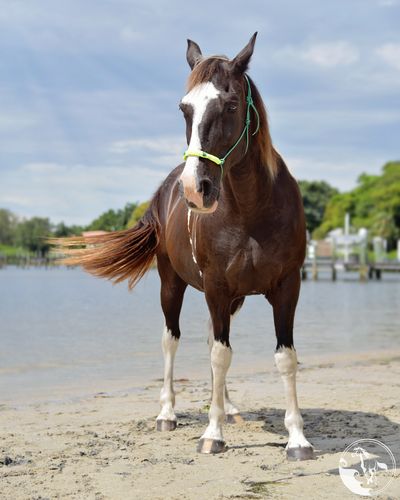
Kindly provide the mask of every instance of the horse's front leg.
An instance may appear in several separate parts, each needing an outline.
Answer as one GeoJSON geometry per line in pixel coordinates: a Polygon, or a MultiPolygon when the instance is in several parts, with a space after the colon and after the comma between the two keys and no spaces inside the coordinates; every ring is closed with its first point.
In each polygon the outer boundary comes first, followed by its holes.
{"type": "Polygon", "coordinates": [[[288,459],[301,460],[312,459],[314,456],[313,451],[313,447],[305,437],[303,430],[303,421],[298,404],[296,386],[297,360],[296,352],[293,346],[289,347],[280,345],[277,349],[275,356],[275,362],[282,379],[284,386],[286,401],[285,426],[289,433],[289,438],[286,449],[288,459]]]}
{"type": "Polygon", "coordinates": [[[221,297],[221,293],[211,293],[206,291],[206,297],[211,317],[213,329],[214,337],[210,351],[212,375],[212,395],[211,404],[209,412],[209,424],[199,441],[197,450],[202,453],[219,453],[226,450],[226,445],[223,437],[223,433],[222,429],[225,418],[225,414],[224,403],[226,378],[227,372],[231,363],[232,351],[229,342],[230,310],[230,304],[225,297],[221,297]]]}
{"type": "Polygon", "coordinates": [[[305,437],[303,431],[303,421],[298,404],[296,386],[297,362],[297,357],[293,342],[293,328],[294,316],[298,298],[300,286],[300,272],[296,272],[289,276],[279,285],[277,289],[269,293],[267,297],[273,307],[274,320],[277,339],[277,346],[275,356],[275,362],[283,382],[286,400],[285,426],[289,434],[289,439],[286,448],[288,459],[304,460],[313,458],[313,447],[305,437]]]}
{"type": "MultiPolygon", "coordinates": [[[[227,387],[227,383],[225,383],[224,394],[224,408],[226,416],[226,422],[230,424],[235,424],[242,423],[243,419],[240,414],[240,413],[235,404],[231,401],[227,387]]],[[[208,342],[209,351],[211,357],[211,352],[214,341],[214,333],[211,318],[208,324],[209,333],[208,342]]],[[[213,384],[213,373],[211,369],[211,384],[213,384]]]]}
{"type": "Polygon", "coordinates": [[[158,431],[168,431],[175,430],[177,425],[177,418],[174,411],[175,401],[175,394],[173,386],[173,372],[175,356],[178,346],[180,336],[179,319],[184,293],[187,285],[177,276],[168,263],[164,262],[158,258],[159,272],[161,279],[161,303],[165,319],[165,325],[162,338],[162,347],[164,358],[164,381],[160,396],[160,400],[161,410],[156,421],[156,427],[158,431]]]}

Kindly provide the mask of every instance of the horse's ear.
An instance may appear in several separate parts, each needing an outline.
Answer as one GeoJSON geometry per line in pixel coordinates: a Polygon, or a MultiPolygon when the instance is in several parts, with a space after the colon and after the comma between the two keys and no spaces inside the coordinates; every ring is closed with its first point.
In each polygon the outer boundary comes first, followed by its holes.
{"type": "Polygon", "coordinates": [[[239,73],[243,73],[247,70],[254,48],[257,35],[257,32],[255,32],[248,43],[237,55],[231,62],[231,66],[233,71],[239,73]]]}
{"type": "Polygon", "coordinates": [[[200,48],[198,44],[193,41],[189,39],[187,40],[188,44],[186,56],[189,65],[192,70],[196,64],[202,60],[202,53],[200,48]]]}

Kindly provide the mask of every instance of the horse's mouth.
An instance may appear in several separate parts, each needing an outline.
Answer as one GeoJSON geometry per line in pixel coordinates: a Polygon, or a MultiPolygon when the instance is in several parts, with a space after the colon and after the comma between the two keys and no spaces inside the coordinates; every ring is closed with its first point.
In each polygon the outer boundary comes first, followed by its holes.
{"type": "Polygon", "coordinates": [[[205,215],[209,214],[214,213],[217,208],[218,204],[218,202],[216,199],[210,207],[206,207],[200,208],[195,205],[192,203],[185,200],[188,207],[191,211],[197,214],[205,215]]]}

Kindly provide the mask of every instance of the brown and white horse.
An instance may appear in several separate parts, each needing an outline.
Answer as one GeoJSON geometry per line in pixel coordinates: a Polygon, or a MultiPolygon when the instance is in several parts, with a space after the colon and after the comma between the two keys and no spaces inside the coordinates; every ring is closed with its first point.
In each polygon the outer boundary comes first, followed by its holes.
{"type": "Polygon", "coordinates": [[[88,272],[118,282],[128,278],[130,288],[144,275],[156,256],[161,283],[161,303],[165,321],[162,345],[165,361],[164,383],[161,392],[161,410],[157,420],[157,430],[174,430],[178,422],[174,410],[173,367],[180,336],[179,318],[185,290],[188,285],[204,292],[210,313],[212,329],[209,341],[212,372],[212,396],[208,425],[198,444],[198,452],[217,453],[226,450],[222,429],[225,418],[233,420],[238,411],[230,401],[226,387],[226,378],[232,356],[229,334],[232,315],[239,310],[246,295],[263,294],[272,306],[277,340],[275,360],[283,381],[287,404],[285,425],[289,433],[287,456],[293,459],[308,459],[313,457],[313,448],[304,436],[302,419],[297,402],[296,385],[297,356],[293,344],[293,324],[300,286],[300,271],[305,255],[305,221],[299,189],[281,157],[272,146],[265,109],[257,88],[246,73],[256,40],[256,33],[241,52],[231,60],[220,55],[204,58],[197,43],[188,40],[187,59],[192,71],[189,77],[187,93],[182,99],[180,105],[186,124],[187,149],[184,162],[173,170],[155,193],[148,210],[136,226],[130,229],[89,238],[70,238],[57,242],[70,254],[69,262],[82,265],[88,272]]]}

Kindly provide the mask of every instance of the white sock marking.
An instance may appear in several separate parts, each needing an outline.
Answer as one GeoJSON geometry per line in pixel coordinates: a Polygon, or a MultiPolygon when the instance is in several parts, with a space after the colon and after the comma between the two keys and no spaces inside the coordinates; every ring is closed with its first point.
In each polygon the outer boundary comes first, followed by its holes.
{"type": "MultiPolygon", "coordinates": [[[[224,409],[226,415],[234,415],[240,413],[236,406],[232,402],[230,399],[228,390],[227,389],[227,385],[225,381],[224,398],[224,409]]],[[[208,344],[210,355],[214,341],[214,336],[211,318],[209,318],[208,323],[208,329],[209,333],[208,340],[208,344]]],[[[213,382],[213,374],[211,370],[211,379],[213,382]]]]}
{"type": "Polygon", "coordinates": [[[224,404],[225,414],[228,415],[236,415],[240,413],[236,406],[234,405],[230,399],[229,395],[226,384],[225,386],[224,399],[224,404]]]}
{"type": "Polygon", "coordinates": [[[202,437],[205,439],[211,439],[223,441],[222,425],[225,419],[224,402],[224,391],[227,372],[231,363],[232,356],[232,352],[231,348],[226,346],[218,341],[214,341],[211,350],[211,364],[213,376],[213,384],[212,399],[209,414],[209,424],[202,437]]]}
{"type": "Polygon", "coordinates": [[[173,370],[174,360],[179,341],[171,335],[171,331],[165,326],[163,333],[162,340],[162,346],[164,357],[164,383],[160,395],[160,399],[161,411],[156,420],[160,419],[165,420],[178,420],[174,412],[175,399],[175,395],[173,387],[173,370]]]}
{"type": "Polygon", "coordinates": [[[275,362],[283,381],[287,405],[285,416],[285,426],[289,433],[289,438],[287,448],[302,447],[312,447],[305,437],[303,431],[303,420],[300,413],[298,405],[296,387],[297,359],[296,350],[282,346],[275,354],[275,362]]]}

